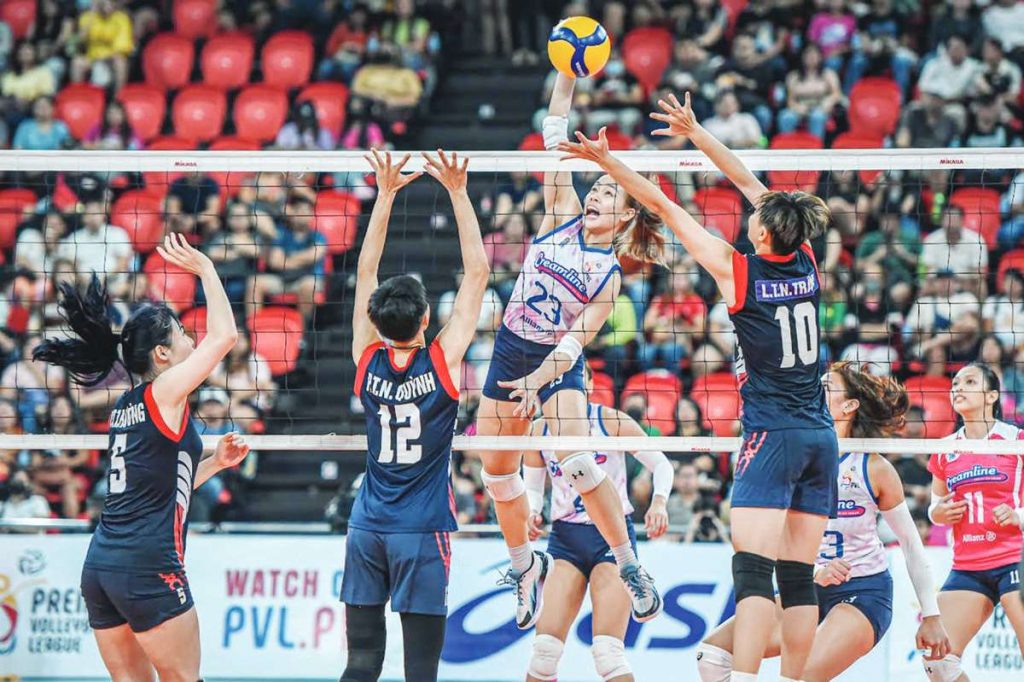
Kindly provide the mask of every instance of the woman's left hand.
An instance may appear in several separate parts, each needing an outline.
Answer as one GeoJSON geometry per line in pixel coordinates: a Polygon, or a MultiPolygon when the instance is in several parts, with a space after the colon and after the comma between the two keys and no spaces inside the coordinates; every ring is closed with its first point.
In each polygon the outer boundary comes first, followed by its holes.
{"type": "Polygon", "coordinates": [[[215,461],[219,469],[226,469],[234,467],[241,463],[249,453],[250,447],[239,433],[235,432],[230,432],[222,437],[218,442],[216,450],[214,455],[215,461]]]}
{"type": "Polygon", "coordinates": [[[577,158],[591,161],[603,167],[610,157],[610,152],[606,134],[606,127],[601,127],[595,140],[589,140],[582,132],[576,131],[577,144],[566,140],[558,144],[557,149],[566,154],[561,158],[564,160],[577,158]]]}
{"type": "Polygon", "coordinates": [[[1021,527],[1021,519],[1015,509],[1004,503],[997,506],[993,511],[993,517],[1000,526],[1008,526],[1021,527]]]}
{"type": "Polygon", "coordinates": [[[659,495],[653,498],[650,506],[645,516],[645,525],[649,539],[655,539],[664,535],[668,528],[668,516],[666,506],[666,500],[659,495]]]}
{"type": "Polygon", "coordinates": [[[938,615],[923,618],[916,635],[916,646],[918,650],[923,651],[925,660],[942,660],[951,650],[951,643],[938,615]]]}

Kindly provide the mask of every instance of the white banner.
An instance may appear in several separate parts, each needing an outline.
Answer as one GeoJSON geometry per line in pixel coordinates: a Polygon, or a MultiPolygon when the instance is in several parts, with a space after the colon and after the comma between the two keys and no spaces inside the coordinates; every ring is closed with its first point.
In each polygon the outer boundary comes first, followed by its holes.
{"type": "MultiPolygon", "coordinates": [[[[214,678],[337,679],[346,662],[344,612],[339,600],[345,541],[340,537],[196,535],[189,538],[188,574],[200,617],[204,676],[214,678]]],[[[107,678],[97,652],[78,587],[88,536],[0,535],[0,674],[77,680],[107,678]]],[[[646,624],[631,623],[626,639],[627,653],[638,680],[664,680],[668,669],[682,682],[698,680],[693,650],[702,637],[733,612],[730,570],[731,550],[724,546],[648,542],[641,547],[645,565],[656,578],[667,602],[664,615],[646,624]]],[[[530,654],[531,634],[514,627],[511,594],[495,582],[508,563],[500,540],[458,539],[453,542],[449,621],[440,677],[447,680],[522,680],[530,654]]],[[[913,681],[924,679],[913,641],[918,619],[916,602],[899,553],[894,553],[895,610],[891,632],[874,651],[838,680],[913,681]]],[[[996,611],[964,656],[965,670],[986,682],[1020,682],[1024,666],[1013,632],[1001,611],[996,611]]],[[[586,604],[571,631],[559,673],[562,682],[596,679],[589,650],[590,609],[586,604]]],[[[402,641],[399,618],[389,613],[385,679],[402,679],[402,641]]],[[[947,549],[930,549],[929,554],[938,584],[945,578],[951,559],[947,549]]],[[[777,664],[767,662],[761,678],[774,680],[777,664]]]]}

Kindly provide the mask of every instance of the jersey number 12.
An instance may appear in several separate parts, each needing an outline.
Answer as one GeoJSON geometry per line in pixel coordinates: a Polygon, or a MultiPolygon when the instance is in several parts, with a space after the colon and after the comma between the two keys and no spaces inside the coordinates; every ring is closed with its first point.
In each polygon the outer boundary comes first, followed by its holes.
{"type": "Polygon", "coordinates": [[[782,348],[782,358],[780,368],[785,369],[795,367],[797,357],[804,366],[818,363],[818,353],[819,335],[815,313],[815,304],[810,301],[805,301],[793,307],[792,316],[788,307],[782,306],[777,307],[775,318],[780,324],[782,348]],[[796,347],[794,352],[794,335],[791,323],[791,316],[795,326],[796,347]]]}
{"type": "Polygon", "coordinates": [[[421,435],[420,409],[413,402],[393,405],[381,405],[379,411],[381,434],[380,450],[378,461],[382,463],[413,464],[422,458],[422,446],[418,444],[410,444],[410,442],[419,439],[421,435]]]}

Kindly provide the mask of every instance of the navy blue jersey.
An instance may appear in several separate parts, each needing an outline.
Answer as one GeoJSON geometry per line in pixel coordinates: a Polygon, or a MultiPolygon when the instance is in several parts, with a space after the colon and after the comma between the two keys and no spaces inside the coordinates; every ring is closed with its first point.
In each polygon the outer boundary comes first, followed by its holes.
{"type": "Polygon", "coordinates": [[[351,527],[384,533],[452,531],[456,529],[450,467],[451,447],[458,411],[458,392],[452,383],[442,349],[436,340],[428,349],[420,348],[411,354],[403,368],[396,365],[393,350],[381,343],[368,347],[358,365],[355,390],[365,410],[368,444],[366,473],[356,498],[349,523],[351,527]]]}
{"type": "Polygon", "coordinates": [[[819,314],[820,282],[815,261],[808,244],[788,256],[733,254],[733,269],[737,304],[729,309],[738,339],[736,367],[743,402],[742,423],[746,432],[796,428],[828,427],[833,425],[821,380],[819,314]]]}
{"type": "Polygon", "coordinates": [[[202,440],[190,418],[186,407],[182,423],[174,430],[165,423],[153,398],[151,383],[144,383],[125,392],[116,403],[110,417],[108,490],[102,514],[88,551],[85,566],[125,572],[181,572],[184,567],[186,519],[198,464],[202,454],[202,440]]]}

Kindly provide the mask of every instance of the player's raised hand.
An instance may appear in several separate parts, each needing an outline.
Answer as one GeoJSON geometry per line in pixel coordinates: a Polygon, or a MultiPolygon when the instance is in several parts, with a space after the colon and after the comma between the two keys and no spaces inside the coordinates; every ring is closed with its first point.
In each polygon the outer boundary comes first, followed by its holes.
{"type": "Polygon", "coordinates": [[[605,163],[611,156],[606,134],[606,127],[602,127],[598,132],[597,138],[593,140],[589,139],[581,132],[577,131],[575,135],[578,141],[574,143],[567,140],[558,144],[557,149],[565,154],[561,160],[574,159],[581,159],[591,161],[603,167],[605,163]]]}
{"type": "Polygon", "coordinates": [[[666,128],[655,130],[652,134],[660,136],[682,136],[687,137],[693,134],[699,126],[691,105],[690,92],[685,92],[684,97],[684,102],[680,103],[674,94],[670,94],[667,100],[661,99],[657,102],[664,113],[655,112],[650,114],[651,119],[667,124],[666,128]]]}
{"type": "Polygon", "coordinates": [[[157,246],[157,252],[166,262],[171,263],[195,275],[201,275],[205,267],[213,267],[212,261],[203,253],[190,245],[180,233],[172,232],[166,236],[162,246],[157,246]]]}
{"type": "Polygon", "coordinates": [[[1016,510],[1004,503],[997,506],[993,511],[993,517],[1000,526],[1009,526],[1020,527],[1022,520],[1016,510]]]}
{"type": "Polygon", "coordinates": [[[939,502],[932,511],[931,517],[934,523],[941,525],[954,525],[960,522],[963,518],[967,509],[967,504],[965,500],[953,501],[954,494],[950,493],[941,498],[939,502]]]}
{"type": "Polygon", "coordinates": [[[236,466],[243,461],[250,451],[250,447],[241,435],[236,432],[230,432],[222,437],[218,442],[214,457],[217,465],[220,469],[226,469],[236,466]]]}
{"type": "Polygon", "coordinates": [[[821,570],[816,573],[814,580],[818,585],[825,587],[842,584],[849,580],[850,577],[851,565],[843,559],[837,559],[832,560],[821,570]]]}
{"type": "Polygon", "coordinates": [[[941,622],[941,618],[937,615],[923,618],[916,635],[916,648],[924,653],[924,657],[928,660],[940,660],[950,653],[951,645],[947,634],[941,622]]]}
{"type": "Polygon", "coordinates": [[[403,174],[402,170],[411,157],[407,152],[397,164],[393,163],[391,153],[386,151],[383,156],[376,149],[372,149],[370,154],[363,156],[369,162],[376,176],[378,192],[382,194],[394,194],[422,175],[422,172],[403,174]]]}
{"type": "Polygon", "coordinates": [[[433,157],[426,153],[422,154],[426,164],[424,168],[425,172],[437,180],[451,193],[465,190],[467,185],[467,170],[469,159],[464,157],[460,165],[457,152],[452,152],[450,160],[442,149],[437,149],[437,156],[433,157]]]}
{"type": "Polygon", "coordinates": [[[663,535],[668,530],[668,518],[666,502],[665,498],[659,495],[653,497],[651,504],[645,515],[645,525],[647,533],[649,539],[655,539],[663,535]]]}

